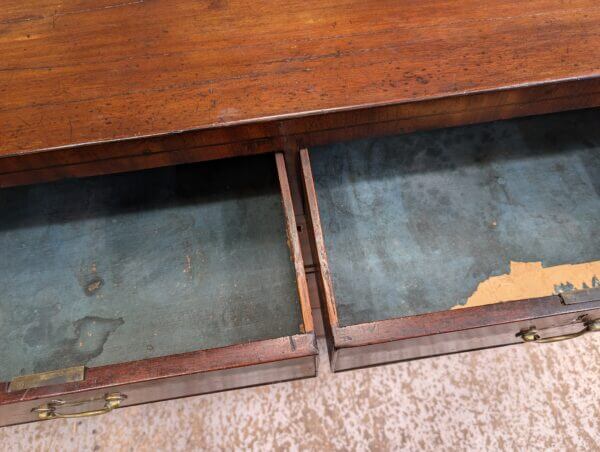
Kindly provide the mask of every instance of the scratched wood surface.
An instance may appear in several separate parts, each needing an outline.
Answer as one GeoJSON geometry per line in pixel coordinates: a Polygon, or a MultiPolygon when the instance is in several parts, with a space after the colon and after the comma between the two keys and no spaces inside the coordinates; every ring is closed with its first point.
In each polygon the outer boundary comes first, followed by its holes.
{"type": "Polygon", "coordinates": [[[310,156],[339,322],[343,326],[446,310],[463,304],[475,305],[545,296],[565,291],[600,286],[600,110],[596,109],[377,139],[349,142],[311,150],[310,156]]]}
{"type": "Polygon", "coordinates": [[[127,174],[0,190],[0,337],[0,381],[8,381],[14,376],[76,365],[100,366],[298,334],[302,323],[295,273],[288,248],[281,197],[273,156],[269,155],[127,174]]]}
{"type": "MultiPolygon", "coordinates": [[[[527,103],[558,95],[558,99],[538,108],[552,110],[599,102],[599,85],[585,82],[600,76],[600,6],[596,0],[492,0],[483,5],[477,0],[448,1],[322,0],[297,1],[183,0],[6,0],[0,10],[0,152],[0,174],[6,185],[78,175],[164,165],[214,155],[254,152],[286,144],[285,138],[266,146],[273,138],[364,123],[397,120],[400,113],[383,109],[372,118],[358,114],[324,121],[327,113],[451,97],[474,93],[502,92],[506,88],[522,87],[524,91],[480,99],[476,106],[458,101],[454,107],[457,122],[531,113],[527,103]],[[137,148],[91,148],[84,151],[41,153],[50,149],[196,130],[199,134],[171,136],[175,143],[147,142],[137,148]],[[530,99],[529,88],[571,79],[566,92],[541,89],[530,99]],[[47,169],[83,161],[89,165],[76,169],[47,169]],[[256,128],[214,130],[252,123],[256,128]],[[273,122],[285,118],[305,118],[300,122],[273,122]],[[259,140],[244,148],[231,143],[259,140]],[[3,174],[32,171],[30,177],[3,174]],[[188,148],[187,155],[176,155],[176,149],[188,148]],[[459,112],[477,107],[481,113],[459,112]],[[212,149],[191,151],[211,143],[212,149]],[[34,169],[46,168],[46,172],[35,175],[34,169]]],[[[402,118],[442,114],[449,106],[431,103],[422,111],[403,111],[402,118]]],[[[419,127],[436,126],[436,120],[419,127]]],[[[371,128],[380,133],[390,130],[371,128]]]]}

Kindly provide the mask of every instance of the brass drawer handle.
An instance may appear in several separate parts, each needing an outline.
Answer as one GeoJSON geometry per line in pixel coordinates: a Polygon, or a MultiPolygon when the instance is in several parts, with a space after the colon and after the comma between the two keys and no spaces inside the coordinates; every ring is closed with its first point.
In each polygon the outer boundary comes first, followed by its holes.
{"type": "Polygon", "coordinates": [[[524,342],[547,343],[557,342],[575,338],[583,335],[589,332],[600,331],[600,319],[597,319],[586,324],[584,329],[574,333],[569,334],[550,337],[546,338],[542,338],[539,334],[537,330],[533,327],[519,334],[519,335],[524,342]]]}
{"type": "Polygon", "coordinates": [[[110,412],[114,409],[120,407],[122,401],[124,401],[127,397],[126,395],[119,393],[111,393],[105,395],[104,398],[105,403],[103,408],[95,410],[81,412],[79,413],[66,414],[60,413],[57,410],[62,407],[70,407],[79,405],[90,402],[90,400],[77,401],[73,402],[67,402],[63,400],[54,400],[46,404],[41,405],[38,407],[31,410],[38,413],[38,419],[43,420],[57,419],[78,418],[88,417],[102,415],[110,412]]]}

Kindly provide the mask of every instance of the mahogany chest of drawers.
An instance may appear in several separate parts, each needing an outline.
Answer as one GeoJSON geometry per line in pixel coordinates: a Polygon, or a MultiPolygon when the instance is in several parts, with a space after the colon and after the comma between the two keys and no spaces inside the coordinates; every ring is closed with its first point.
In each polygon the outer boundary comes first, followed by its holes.
{"type": "Polygon", "coordinates": [[[8,0],[0,15],[0,425],[64,417],[98,415],[123,406],[316,375],[316,333],[325,333],[334,371],[523,342],[539,343],[573,338],[600,329],[600,186],[600,10],[595,0],[509,0],[444,2],[330,1],[277,2],[161,0],[151,1],[69,0],[55,4],[33,0],[8,0]]]}
{"type": "Polygon", "coordinates": [[[189,165],[3,189],[0,193],[2,259],[0,267],[2,346],[0,350],[0,423],[4,425],[37,420],[104,414],[118,407],[316,375],[317,352],[312,311],[322,317],[334,371],[502,345],[570,339],[600,329],[600,157],[599,110],[581,111],[336,144],[309,150],[220,160],[189,165]]]}

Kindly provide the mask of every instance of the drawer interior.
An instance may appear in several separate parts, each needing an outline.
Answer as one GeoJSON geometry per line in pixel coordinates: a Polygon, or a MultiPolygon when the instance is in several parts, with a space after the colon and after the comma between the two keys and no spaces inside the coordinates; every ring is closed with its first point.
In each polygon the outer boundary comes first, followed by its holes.
{"type": "Polygon", "coordinates": [[[339,323],[343,326],[445,310],[549,295],[560,292],[600,286],[600,110],[589,110],[339,144],[310,150],[310,159],[339,323]]]}
{"type": "Polygon", "coordinates": [[[300,334],[303,323],[294,268],[287,243],[286,226],[277,171],[273,154],[140,172],[0,190],[0,332],[0,381],[9,381],[16,376],[81,365],[93,367],[300,334]]]}

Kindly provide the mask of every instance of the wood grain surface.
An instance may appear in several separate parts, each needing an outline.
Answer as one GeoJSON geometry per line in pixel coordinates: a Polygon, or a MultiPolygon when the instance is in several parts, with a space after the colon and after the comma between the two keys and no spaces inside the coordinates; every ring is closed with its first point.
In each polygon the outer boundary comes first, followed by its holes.
{"type": "Polygon", "coordinates": [[[530,328],[535,328],[545,337],[576,333],[584,329],[586,323],[599,318],[600,312],[600,301],[593,301],[570,305],[563,304],[557,296],[551,296],[504,303],[500,303],[457,310],[436,312],[421,315],[342,327],[333,327],[333,340],[335,344],[331,364],[334,370],[339,371],[387,363],[516,344],[525,346],[539,344],[524,344],[518,334],[530,328]]]}
{"type": "Polygon", "coordinates": [[[193,352],[87,369],[85,381],[48,386],[13,392],[7,392],[8,383],[0,383],[0,426],[36,421],[36,416],[30,409],[58,398],[68,401],[91,400],[112,391],[123,392],[128,396],[124,406],[193,395],[313,376],[316,372],[314,357],[318,354],[314,334],[302,334],[287,337],[251,342],[220,348],[193,352]]]}
{"type": "Polygon", "coordinates": [[[455,2],[439,0],[390,2],[381,0],[365,2],[343,0],[274,2],[163,0],[114,0],[24,1],[8,0],[0,13],[0,186],[158,166],[237,154],[271,151],[306,139],[305,146],[370,133],[395,133],[403,130],[486,120],[600,104],[600,7],[595,0],[533,0],[526,2],[507,0],[455,2]]]}

